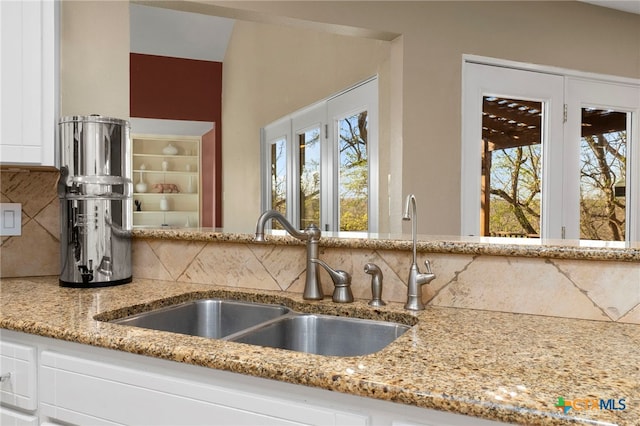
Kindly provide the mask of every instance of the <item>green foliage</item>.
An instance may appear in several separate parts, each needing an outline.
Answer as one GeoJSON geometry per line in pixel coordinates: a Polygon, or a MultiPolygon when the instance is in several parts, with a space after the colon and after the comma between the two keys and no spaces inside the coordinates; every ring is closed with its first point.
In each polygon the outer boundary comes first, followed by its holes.
{"type": "Polygon", "coordinates": [[[367,111],[341,120],[340,131],[340,177],[339,181],[340,201],[340,231],[366,231],[368,227],[368,170],[367,147],[367,111]]]}
{"type": "Polygon", "coordinates": [[[368,215],[367,213],[368,205],[366,197],[365,199],[345,199],[341,200],[340,221],[340,231],[366,231],[368,228],[368,215]]]}

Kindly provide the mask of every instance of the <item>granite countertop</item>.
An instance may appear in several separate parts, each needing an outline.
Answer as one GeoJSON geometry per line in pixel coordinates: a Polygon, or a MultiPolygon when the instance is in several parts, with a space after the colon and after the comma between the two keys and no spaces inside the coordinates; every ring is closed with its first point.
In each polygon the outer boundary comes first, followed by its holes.
{"type": "MultiPolygon", "coordinates": [[[[420,235],[417,240],[417,251],[424,252],[459,254],[510,256],[587,260],[603,260],[640,262],[640,243],[591,241],[583,240],[547,240],[532,238],[461,237],[451,236],[428,236],[420,235]]],[[[353,232],[322,232],[320,243],[322,247],[367,249],[378,250],[412,250],[412,235],[388,234],[373,234],[353,232]]],[[[233,232],[216,228],[181,228],[164,227],[160,228],[134,228],[132,237],[136,238],[215,242],[246,243],[254,242],[255,235],[251,233],[233,232]]],[[[273,231],[265,235],[270,243],[280,245],[303,245],[303,242],[289,236],[283,231],[273,231]]]]}
{"type": "Polygon", "coordinates": [[[245,374],[423,407],[527,425],[596,424],[638,425],[640,419],[640,326],[634,325],[460,309],[429,307],[420,313],[410,313],[397,304],[374,309],[362,301],[338,305],[329,301],[307,302],[297,294],[234,289],[204,285],[134,279],[131,284],[99,289],[71,289],[58,286],[58,277],[2,279],[0,296],[0,328],[13,330],[245,374]],[[385,349],[372,355],[346,358],[320,356],[217,340],[142,329],[96,321],[96,315],[107,319],[204,296],[282,303],[300,312],[316,312],[397,321],[416,325],[385,349]],[[567,399],[625,399],[626,410],[569,410],[566,414],[554,406],[560,397],[567,399]]]}

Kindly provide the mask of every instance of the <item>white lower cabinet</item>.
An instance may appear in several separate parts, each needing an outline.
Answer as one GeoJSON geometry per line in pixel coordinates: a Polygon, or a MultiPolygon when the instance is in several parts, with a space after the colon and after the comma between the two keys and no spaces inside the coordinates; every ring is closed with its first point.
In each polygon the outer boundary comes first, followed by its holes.
{"type": "Polygon", "coordinates": [[[312,422],[324,425],[366,425],[368,416],[344,412],[343,413],[272,397],[268,391],[263,394],[258,393],[259,387],[250,393],[230,387],[225,378],[198,381],[177,377],[171,374],[159,374],[145,370],[143,365],[135,369],[98,361],[88,360],[51,351],[44,351],[41,359],[42,413],[66,422],[76,422],[89,414],[93,423],[101,425],[121,424],[152,425],[222,424],[229,425],[300,425],[312,422]]]}
{"type": "Polygon", "coordinates": [[[2,344],[20,345],[28,341],[37,354],[37,397],[32,400],[40,402],[33,411],[18,410],[4,405],[0,411],[1,425],[182,425],[319,425],[352,426],[440,426],[493,425],[497,423],[470,417],[323,390],[149,357],[8,331],[1,330],[0,339],[2,344]]]}
{"type": "Polygon", "coordinates": [[[0,425],[7,426],[38,426],[38,419],[36,415],[37,405],[37,351],[36,346],[4,341],[0,341],[0,425]]]}

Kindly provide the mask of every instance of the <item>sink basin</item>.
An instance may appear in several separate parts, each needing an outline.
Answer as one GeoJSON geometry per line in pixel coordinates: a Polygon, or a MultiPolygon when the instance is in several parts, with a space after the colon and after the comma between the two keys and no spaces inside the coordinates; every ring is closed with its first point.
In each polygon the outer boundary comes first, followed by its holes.
{"type": "Polygon", "coordinates": [[[202,299],[158,309],[111,321],[113,323],[197,336],[213,338],[222,338],[289,313],[289,309],[283,306],[218,299],[202,299]]]}
{"type": "Polygon", "coordinates": [[[230,340],[245,343],[322,355],[337,356],[356,356],[370,354],[381,350],[396,339],[410,328],[409,326],[388,322],[319,315],[300,315],[298,316],[288,316],[248,332],[230,340]]]}
{"type": "Polygon", "coordinates": [[[117,324],[218,339],[321,355],[338,356],[354,356],[370,354],[381,350],[409,329],[410,326],[396,323],[326,315],[298,313],[284,306],[213,298],[192,301],[153,310],[110,321],[117,324]]]}

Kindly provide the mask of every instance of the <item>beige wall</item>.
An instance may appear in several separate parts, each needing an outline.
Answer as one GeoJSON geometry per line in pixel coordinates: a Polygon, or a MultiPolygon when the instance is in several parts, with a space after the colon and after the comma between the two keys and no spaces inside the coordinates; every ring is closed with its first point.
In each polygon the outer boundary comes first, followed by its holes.
{"type": "MultiPolygon", "coordinates": [[[[401,86],[401,93],[394,92],[390,96],[401,104],[393,104],[391,112],[396,116],[401,109],[401,123],[392,120],[391,144],[392,188],[391,231],[396,232],[399,226],[403,194],[416,193],[419,205],[419,232],[426,234],[458,234],[460,225],[460,204],[461,66],[463,54],[472,54],[598,73],[640,78],[640,16],[573,1],[543,1],[403,2],[209,2],[217,5],[321,22],[372,29],[401,34],[393,43],[400,51],[393,51],[391,69],[401,71],[401,76],[392,75],[393,84],[401,86]]],[[[225,190],[227,198],[238,181],[230,178],[229,169],[248,166],[233,160],[235,147],[229,140],[224,140],[225,157],[231,160],[225,163],[225,190]]],[[[258,199],[257,187],[251,186],[247,197],[258,199]]],[[[232,204],[225,208],[225,220],[238,206],[232,204]]]]}
{"type": "Polygon", "coordinates": [[[60,85],[61,107],[61,116],[98,114],[123,119],[129,119],[129,5],[127,1],[63,1],[61,9],[60,85]]]}
{"type": "MultiPolygon", "coordinates": [[[[640,16],[573,1],[519,1],[329,2],[304,1],[300,2],[210,2],[196,6],[230,17],[250,15],[252,19],[266,21],[288,21],[282,16],[320,23],[333,24],[326,30],[348,32],[349,28],[380,30],[369,34],[387,40],[393,34],[402,34],[391,41],[390,90],[389,132],[380,143],[389,145],[388,169],[391,175],[391,216],[387,218],[393,233],[399,230],[403,194],[416,193],[419,205],[419,232],[425,234],[459,234],[460,203],[461,63],[463,54],[472,54],[593,72],[640,78],[640,16]]],[[[128,116],[128,3],[122,1],[84,2],[64,1],[62,11],[63,18],[61,91],[63,115],[97,113],[123,117],[128,116]]],[[[251,86],[235,86],[234,93],[224,90],[223,149],[224,225],[249,231],[259,213],[259,165],[258,136],[253,130],[224,125],[233,107],[233,96],[250,96],[251,86]],[[250,140],[255,141],[256,150],[249,150],[250,140]]],[[[256,99],[256,103],[246,113],[261,119],[269,115],[268,98],[256,99]]],[[[235,78],[227,72],[234,62],[225,65],[225,79],[235,78]]],[[[320,69],[314,78],[326,77],[327,70],[320,69]]],[[[384,192],[388,176],[382,176],[380,182],[384,192]]],[[[236,69],[236,73],[250,74],[252,69],[236,69]]]]}
{"type": "MultiPolygon", "coordinates": [[[[317,31],[243,21],[236,21],[224,61],[222,130],[224,175],[223,223],[226,230],[252,231],[260,211],[260,129],[275,120],[347,88],[369,77],[379,74],[379,85],[383,98],[388,96],[390,42],[344,36],[317,31]]],[[[381,174],[387,176],[388,144],[381,143],[381,174]]],[[[388,113],[381,118],[380,141],[388,142],[388,113]]],[[[386,184],[381,195],[380,211],[388,211],[386,184]]]]}

